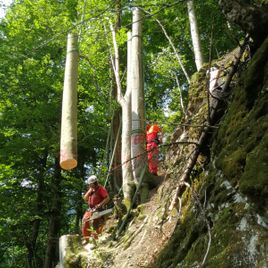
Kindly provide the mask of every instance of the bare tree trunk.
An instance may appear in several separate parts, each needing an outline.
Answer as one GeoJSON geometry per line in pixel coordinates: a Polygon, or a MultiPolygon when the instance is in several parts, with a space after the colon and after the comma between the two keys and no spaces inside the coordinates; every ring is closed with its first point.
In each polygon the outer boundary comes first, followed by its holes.
{"type": "Polygon", "coordinates": [[[48,239],[46,251],[45,256],[44,268],[54,268],[58,260],[58,245],[60,226],[61,204],[61,188],[60,184],[62,179],[61,175],[61,171],[59,166],[58,163],[58,159],[54,159],[56,160],[55,166],[54,177],[52,178],[51,187],[51,195],[52,199],[51,202],[49,222],[48,231],[48,239]]]}
{"type": "Polygon", "coordinates": [[[64,82],[64,86],[62,104],[61,136],[60,145],[60,164],[63,169],[69,170],[75,168],[77,165],[77,91],[78,69],[78,61],[79,57],[78,52],[78,36],[73,33],[69,33],[67,41],[67,50],[65,71],[64,82]]]}
{"type": "Polygon", "coordinates": [[[109,178],[109,184],[113,192],[118,192],[122,184],[122,173],[121,162],[122,142],[119,138],[117,142],[117,136],[121,134],[121,109],[119,108],[114,111],[111,126],[111,133],[112,131],[111,140],[111,154],[109,160],[111,168],[110,167],[109,171],[112,170],[112,172],[108,174],[109,178]]]}
{"type": "Polygon", "coordinates": [[[83,192],[83,187],[84,185],[83,178],[85,178],[86,174],[84,164],[85,164],[85,160],[83,156],[87,154],[85,154],[81,153],[80,158],[77,169],[77,178],[79,178],[78,187],[76,195],[76,204],[75,208],[76,214],[75,221],[75,225],[74,230],[75,228],[75,233],[79,234],[81,229],[81,221],[83,214],[83,207],[84,201],[81,197],[83,192]]]}
{"type": "Polygon", "coordinates": [[[191,35],[194,53],[195,61],[196,66],[198,71],[199,71],[203,64],[203,57],[200,42],[200,40],[198,28],[196,16],[194,6],[194,1],[192,0],[187,0],[188,15],[190,23],[191,35]]]}
{"type": "Polygon", "coordinates": [[[131,143],[130,136],[131,128],[130,124],[131,120],[131,92],[130,81],[132,80],[130,76],[131,74],[130,70],[132,69],[130,60],[131,46],[132,43],[131,38],[131,33],[128,33],[128,52],[127,73],[128,71],[127,80],[127,87],[125,95],[123,97],[121,86],[119,67],[119,58],[118,49],[116,41],[115,31],[110,24],[112,33],[114,48],[115,55],[114,60],[111,56],[111,59],[113,66],[115,78],[117,86],[117,102],[121,105],[122,109],[122,151],[121,155],[122,169],[122,173],[124,201],[127,207],[129,207],[134,190],[134,186],[132,174],[132,170],[130,162],[131,154],[131,143]]]}
{"type": "MultiPolygon", "coordinates": [[[[131,52],[132,75],[132,99],[131,97],[132,105],[132,121],[131,144],[131,153],[133,173],[134,180],[137,185],[141,178],[142,171],[147,160],[147,156],[145,153],[145,142],[144,127],[145,123],[144,116],[144,85],[143,80],[142,57],[142,27],[140,11],[137,7],[133,10],[132,33],[132,47],[131,52]]],[[[148,184],[143,184],[141,188],[141,195],[145,199],[147,198],[145,193],[148,192],[148,184]]]]}
{"type": "MultiPolygon", "coordinates": [[[[120,138],[119,140],[115,145],[117,135],[121,124],[121,112],[120,108],[118,108],[114,111],[113,115],[111,127],[112,137],[113,137],[112,142],[112,152],[114,149],[114,156],[112,164],[113,167],[116,167],[110,175],[110,183],[111,187],[114,192],[117,192],[122,184],[122,170],[120,165],[121,163],[121,153],[122,149],[121,144],[122,144],[120,138]]],[[[116,12],[115,32],[117,32],[121,27],[121,0],[116,0],[115,6],[116,12]]],[[[117,93],[116,82],[113,78],[112,83],[112,96],[116,101],[117,99],[117,93]]],[[[119,62],[120,60],[120,49],[118,52],[119,62]]]]}
{"type": "Polygon", "coordinates": [[[134,193],[134,185],[132,173],[132,167],[130,159],[131,159],[131,139],[130,135],[131,131],[131,103],[129,98],[127,102],[122,105],[122,152],[121,157],[122,165],[123,187],[124,201],[127,207],[129,207],[134,193]]]}

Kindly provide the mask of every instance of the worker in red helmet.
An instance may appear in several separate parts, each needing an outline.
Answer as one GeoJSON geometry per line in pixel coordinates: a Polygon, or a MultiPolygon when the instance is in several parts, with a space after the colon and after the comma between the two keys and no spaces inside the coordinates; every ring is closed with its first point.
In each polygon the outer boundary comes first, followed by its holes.
{"type": "Polygon", "coordinates": [[[148,124],[146,127],[146,147],[148,154],[148,162],[149,172],[155,175],[158,175],[158,160],[159,150],[158,146],[161,142],[162,144],[162,139],[161,128],[156,124],[151,124],[153,125],[148,124]]]}
{"type": "Polygon", "coordinates": [[[94,175],[93,175],[88,178],[87,182],[88,184],[88,188],[87,192],[83,195],[84,200],[88,203],[89,207],[87,211],[84,214],[82,221],[82,234],[86,242],[91,237],[95,238],[93,239],[98,239],[98,235],[101,233],[104,226],[105,221],[105,217],[103,216],[99,218],[92,220],[90,220],[91,216],[92,216],[94,211],[99,210],[101,210],[109,201],[109,195],[105,187],[99,184],[96,176],[94,175]]]}

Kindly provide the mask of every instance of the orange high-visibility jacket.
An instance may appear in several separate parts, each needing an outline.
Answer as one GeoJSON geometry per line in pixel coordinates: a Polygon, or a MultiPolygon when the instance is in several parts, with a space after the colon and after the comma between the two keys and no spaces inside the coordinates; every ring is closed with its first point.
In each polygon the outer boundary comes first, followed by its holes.
{"type": "Polygon", "coordinates": [[[161,132],[161,128],[156,124],[152,124],[154,125],[147,125],[146,128],[146,139],[147,143],[154,141],[156,141],[158,138],[158,133],[161,132]]]}

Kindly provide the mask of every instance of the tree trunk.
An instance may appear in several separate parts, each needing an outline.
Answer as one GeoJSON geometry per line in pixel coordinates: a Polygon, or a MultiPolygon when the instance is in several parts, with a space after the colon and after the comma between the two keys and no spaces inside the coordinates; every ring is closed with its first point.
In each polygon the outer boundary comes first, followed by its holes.
{"type": "Polygon", "coordinates": [[[51,198],[52,198],[51,202],[49,222],[48,231],[48,239],[46,251],[45,255],[45,259],[44,268],[54,268],[58,260],[58,245],[60,226],[61,204],[61,188],[60,184],[62,179],[61,175],[61,171],[59,166],[58,163],[58,159],[54,159],[56,160],[53,180],[51,183],[51,198]]]}
{"type": "Polygon", "coordinates": [[[132,119],[131,110],[131,93],[132,71],[132,64],[131,60],[132,48],[132,33],[128,31],[127,62],[127,91],[124,98],[124,102],[122,102],[122,146],[121,159],[122,167],[123,187],[124,201],[127,207],[129,207],[131,202],[132,197],[134,193],[134,185],[132,171],[131,160],[130,162],[131,156],[131,117],[132,119]]]}
{"type": "MultiPolygon", "coordinates": [[[[133,174],[134,180],[137,185],[141,178],[142,171],[147,160],[147,156],[145,152],[145,142],[144,127],[145,123],[144,116],[144,86],[143,81],[142,58],[142,28],[140,11],[137,7],[133,11],[132,38],[132,51],[131,55],[132,61],[131,60],[132,72],[132,89],[131,93],[132,113],[132,121],[131,144],[131,153],[133,174]]],[[[148,187],[146,183],[141,186],[141,196],[147,197],[143,192],[148,192],[148,187]]]]}
{"type": "Polygon", "coordinates": [[[67,41],[67,50],[65,70],[63,95],[62,104],[61,130],[60,149],[60,164],[63,169],[69,170],[75,168],[77,165],[77,91],[78,69],[78,61],[79,57],[78,50],[78,36],[73,33],[69,33],[67,41]]]}
{"type": "Polygon", "coordinates": [[[203,57],[200,42],[200,40],[198,28],[197,21],[195,13],[194,5],[194,1],[192,0],[187,0],[188,15],[190,24],[191,34],[192,41],[194,53],[195,61],[196,66],[198,71],[199,71],[203,64],[203,57]]]}
{"type": "MultiPolygon", "coordinates": [[[[121,152],[122,150],[121,145],[121,141],[119,138],[119,143],[118,141],[115,148],[113,148],[115,145],[115,140],[117,136],[117,132],[119,131],[120,122],[121,118],[121,111],[118,107],[114,112],[113,114],[111,130],[113,135],[111,136],[113,137],[112,142],[112,151],[115,150],[114,155],[113,161],[112,165],[114,168],[111,175],[110,176],[110,183],[111,187],[114,192],[117,192],[122,184],[122,170],[120,165],[121,163],[121,152]]],[[[116,12],[116,16],[115,31],[117,32],[121,27],[121,0],[116,0],[115,6],[116,12]]],[[[116,81],[113,78],[112,83],[112,95],[115,100],[117,99],[116,81]]],[[[120,60],[120,50],[118,51],[119,57],[119,62],[120,60]]]]}
{"type": "Polygon", "coordinates": [[[130,158],[131,160],[131,141],[130,137],[131,129],[131,106],[130,99],[126,101],[126,103],[122,105],[122,120],[123,124],[122,125],[122,150],[121,159],[122,165],[123,187],[124,201],[127,207],[129,207],[132,197],[134,193],[134,186],[132,174],[132,168],[130,158]]]}
{"type": "Polygon", "coordinates": [[[246,3],[246,1],[236,0],[219,0],[219,4],[223,11],[229,21],[236,24],[240,26],[242,30],[249,34],[252,39],[253,39],[255,48],[259,47],[264,40],[268,34],[268,5],[264,4],[260,6],[255,5],[246,3]]]}
{"type": "Polygon", "coordinates": [[[77,178],[79,178],[78,187],[76,195],[76,204],[75,209],[76,213],[75,222],[75,228],[74,226],[75,233],[79,234],[81,229],[81,221],[83,214],[83,208],[84,200],[80,197],[82,196],[84,184],[83,179],[86,175],[85,168],[85,160],[83,156],[87,154],[85,154],[81,153],[79,160],[77,171],[77,178]]]}
{"type": "Polygon", "coordinates": [[[130,60],[132,43],[131,38],[131,33],[128,33],[128,46],[127,69],[127,87],[125,95],[123,97],[120,78],[119,62],[119,58],[118,47],[116,41],[116,34],[112,24],[110,24],[112,33],[115,54],[114,59],[112,56],[111,59],[113,66],[114,72],[117,88],[117,102],[121,105],[122,109],[122,151],[121,155],[123,183],[123,187],[124,201],[126,206],[129,207],[132,195],[134,191],[134,187],[132,173],[131,164],[130,166],[131,152],[130,133],[131,129],[130,127],[131,117],[131,88],[130,83],[132,80],[131,75],[132,64],[130,60]]]}

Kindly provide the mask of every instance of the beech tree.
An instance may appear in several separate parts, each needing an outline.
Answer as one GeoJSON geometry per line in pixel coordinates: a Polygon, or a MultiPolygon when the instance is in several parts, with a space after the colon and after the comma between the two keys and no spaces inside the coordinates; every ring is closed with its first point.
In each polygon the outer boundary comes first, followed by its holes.
{"type": "MultiPolygon", "coordinates": [[[[131,84],[132,100],[131,104],[132,116],[131,143],[131,150],[132,164],[134,179],[137,186],[143,179],[146,167],[147,157],[144,145],[145,145],[145,134],[144,130],[145,126],[144,111],[144,84],[143,73],[142,50],[142,25],[141,12],[139,8],[133,9],[132,30],[132,36],[131,65],[132,69],[131,71],[132,75],[131,84]]],[[[144,181],[141,188],[141,196],[143,196],[142,192],[148,192],[148,186],[144,181]]]]}
{"type": "MultiPolygon", "coordinates": [[[[121,110],[119,106],[113,107],[111,104],[111,108],[113,115],[111,123],[111,128],[110,141],[109,146],[111,146],[111,151],[110,149],[111,154],[109,158],[110,166],[114,168],[111,173],[107,175],[107,179],[110,179],[109,183],[111,190],[115,192],[119,191],[122,184],[122,178],[121,157],[122,145],[120,137],[122,121],[121,110]]],[[[115,21],[114,26],[115,32],[120,31],[122,24],[122,5],[121,0],[116,0],[115,7],[115,21]]],[[[117,100],[117,88],[115,80],[112,74],[111,95],[114,100],[117,100]]],[[[121,62],[121,55],[124,54],[119,52],[123,50],[119,46],[118,51],[119,62],[121,62]]],[[[111,65],[111,71],[113,75],[113,69],[111,65]]]]}
{"type": "Polygon", "coordinates": [[[131,110],[131,66],[132,36],[131,32],[128,33],[128,41],[127,74],[127,88],[125,93],[123,96],[120,76],[120,72],[119,55],[118,48],[116,40],[116,34],[114,29],[111,24],[112,38],[113,36],[114,54],[115,54],[114,59],[111,56],[111,60],[113,64],[114,73],[117,87],[117,102],[121,105],[122,111],[122,132],[121,136],[122,144],[121,158],[122,168],[122,184],[124,197],[126,205],[129,207],[133,194],[134,188],[134,184],[132,171],[131,160],[131,141],[130,137],[131,129],[131,117],[132,119],[131,110]]]}
{"type": "Polygon", "coordinates": [[[194,7],[194,0],[187,0],[187,4],[188,12],[189,19],[191,32],[191,36],[193,47],[194,54],[195,58],[195,62],[198,72],[204,63],[203,58],[201,46],[197,20],[194,7]]]}

